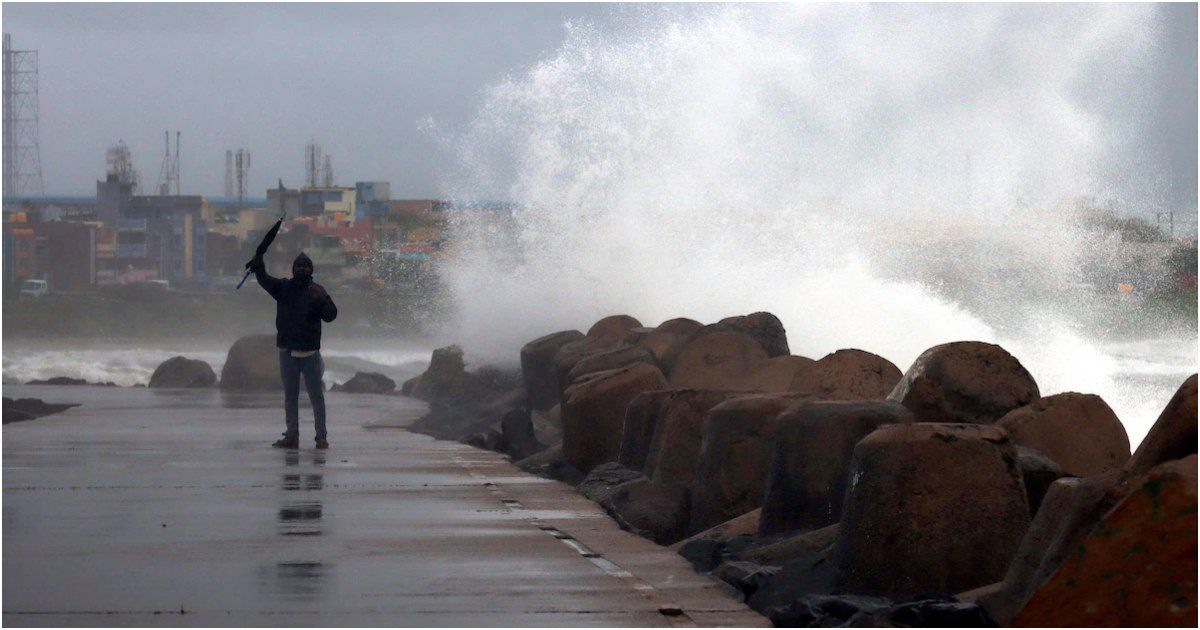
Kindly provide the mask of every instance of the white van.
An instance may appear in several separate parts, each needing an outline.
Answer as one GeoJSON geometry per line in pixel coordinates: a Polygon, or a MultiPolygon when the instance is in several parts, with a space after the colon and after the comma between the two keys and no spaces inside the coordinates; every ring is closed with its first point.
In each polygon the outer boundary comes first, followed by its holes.
{"type": "Polygon", "coordinates": [[[22,282],[19,296],[22,298],[33,298],[48,294],[48,284],[46,280],[30,279],[22,282]]]}

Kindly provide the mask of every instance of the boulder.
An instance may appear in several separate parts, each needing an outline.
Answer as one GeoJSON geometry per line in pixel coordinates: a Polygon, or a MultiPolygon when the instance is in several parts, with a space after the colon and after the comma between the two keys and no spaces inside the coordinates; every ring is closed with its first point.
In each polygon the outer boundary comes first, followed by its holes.
{"type": "Polygon", "coordinates": [[[710,571],[721,563],[726,547],[735,539],[751,540],[757,530],[761,510],[757,509],[693,535],[674,545],[680,555],[687,559],[697,571],[710,571]]]}
{"type": "Polygon", "coordinates": [[[1028,600],[1041,581],[1037,576],[1046,552],[1062,523],[1067,519],[1080,484],[1079,478],[1063,478],[1052,483],[1022,540],[1021,544],[1000,584],[978,595],[976,599],[999,625],[1007,626],[1028,600]]]}
{"type": "Polygon", "coordinates": [[[749,560],[768,565],[785,565],[802,554],[823,553],[829,550],[836,542],[840,525],[835,524],[823,528],[789,536],[746,550],[744,554],[749,560]]]}
{"type": "Polygon", "coordinates": [[[881,401],[814,401],[797,403],[779,417],[770,454],[762,458],[769,464],[763,499],[763,516],[758,535],[767,536],[795,530],[810,530],[828,526],[840,521],[854,447],[862,439],[881,426],[889,424],[907,424],[915,421],[910,411],[898,402],[881,401]]]}
{"type": "Polygon", "coordinates": [[[1126,466],[1126,470],[1133,475],[1141,474],[1162,463],[1197,453],[1197,375],[1194,374],[1183,383],[1166,406],[1126,466]]]}
{"type": "Polygon", "coordinates": [[[613,345],[620,343],[630,329],[642,327],[641,321],[627,315],[614,315],[605,317],[593,324],[586,334],[587,339],[601,340],[613,345]]]}
{"type": "Polygon", "coordinates": [[[689,490],[685,487],[657,484],[643,477],[617,486],[608,493],[601,504],[624,529],[662,545],[670,545],[684,538],[689,508],[689,490]]]}
{"type": "Polygon", "coordinates": [[[641,392],[666,388],[666,381],[656,367],[643,363],[638,364],[595,374],[594,378],[580,382],[570,387],[565,393],[562,409],[563,433],[563,453],[566,461],[586,473],[599,464],[618,460],[626,409],[629,403],[641,392]]]}
{"type": "Polygon", "coordinates": [[[433,350],[429,368],[417,378],[407,395],[435,404],[443,404],[449,401],[463,398],[469,389],[462,349],[457,344],[433,350]]]}
{"type": "Polygon", "coordinates": [[[692,483],[692,508],[688,533],[697,533],[760,507],[762,503],[776,418],[797,400],[785,394],[761,394],[732,397],[710,409],[703,423],[703,438],[692,483]]]}
{"type": "Polygon", "coordinates": [[[581,482],[585,476],[582,472],[563,459],[561,442],[552,445],[535,454],[516,462],[516,466],[524,471],[538,476],[563,482],[571,485],[575,485],[581,482]]]}
{"type": "Polygon", "coordinates": [[[675,390],[664,400],[660,418],[656,424],[646,458],[645,471],[648,477],[658,483],[691,488],[695,475],[703,438],[704,425],[707,412],[730,396],[729,392],[706,390],[675,390]]]}
{"type": "Polygon", "coordinates": [[[640,471],[645,471],[646,460],[658,421],[661,416],[664,401],[673,394],[672,390],[657,390],[640,393],[627,406],[622,432],[622,437],[618,460],[620,464],[628,468],[640,471]]]}
{"type": "Polygon", "coordinates": [[[637,335],[635,340],[630,343],[647,351],[653,358],[656,364],[666,371],[670,368],[669,359],[672,353],[686,337],[684,335],[660,332],[652,330],[643,334],[637,335]]]}
{"type": "Polygon", "coordinates": [[[3,397],[3,424],[30,420],[60,412],[79,405],[75,404],[55,404],[45,403],[42,399],[29,398],[15,399],[3,397]]]}
{"type": "Polygon", "coordinates": [[[219,387],[224,390],[261,390],[274,391],[283,390],[279,369],[279,350],[275,345],[275,335],[250,335],[238,339],[229,350],[221,374],[219,387]]]}
{"type": "Polygon", "coordinates": [[[902,375],[896,366],[883,357],[857,349],[843,349],[827,355],[797,374],[788,388],[812,400],[884,400],[899,381],[902,375]]]}
{"type": "Polygon", "coordinates": [[[640,471],[628,469],[615,462],[609,462],[595,466],[578,485],[577,490],[587,498],[598,503],[603,503],[614,489],[622,484],[644,477],[640,471]]]}
{"type": "Polygon", "coordinates": [[[1099,396],[1069,392],[1041,398],[1008,413],[998,421],[997,425],[1005,429],[1015,444],[1037,450],[1058,464],[1068,476],[1085,477],[1123,467],[1130,457],[1130,444],[1124,426],[1106,403],[1099,396]]]}
{"type": "Polygon", "coordinates": [[[557,405],[544,411],[533,410],[529,415],[535,438],[539,444],[549,445],[561,442],[562,436],[561,408],[557,405]]]}
{"type": "Polygon", "coordinates": [[[584,334],[576,330],[568,330],[550,334],[531,341],[523,346],[520,351],[520,358],[523,380],[531,409],[535,411],[547,410],[559,403],[559,389],[553,362],[555,354],[563,345],[583,339],[584,334]]]}
{"type": "Polygon", "coordinates": [[[1031,515],[1036,515],[1047,491],[1055,480],[1068,476],[1057,463],[1039,451],[1028,447],[1016,445],[1017,463],[1022,475],[1031,515]]]}
{"type": "Polygon", "coordinates": [[[747,377],[747,387],[753,391],[776,393],[788,392],[793,391],[793,384],[801,374],[815,364],[813,360],[806,357],[791,355],[771,357],[747,377]]]}
{"type": "Polygon", "coordinates": [[[875,615],[888,609],[893,603],[886,598],[855,595],[810,594],[793,600],[782,598],[782,601],[757,609],[771,620],[776,627],[889,627],[888,625],[870,624],[851,624],[851,619],[859,619],[867,615],[875,615]]]}
{"type": "Polygon", "coordinates": [[[395,390],[396,384],[392,379],[382,374],[370,372],[357,372],[352,378],[339,386],[335,386],[332,390],[350,393],[375,394],[388,394],[395,390]]]}
{"type": "Polygon", "coordinates": [[[644,363],[658,367],[653,357],[645,348],[634,346],[617,346],[617,347],[593,353],[582,358],[569,370],[567,381],[573,383],[585,375],[619,368],[638,363],[644,363]]]}
{"type": "Polygon", "coordinates": [[[998,427],[967,424],[885,424],[856,444],[851,465],[851,483],[846,494],[836,552],[841,587],[845,592],[884,596],[900,600],[931,593],[954,594],[1001,580],[1031,520],[1013,445],[998,427]]]}
{"type": "Polygon", "coordinates": [[[749,376],[763,367],[768,356],[761,346],[754,340],[743,334],[735,332],[715,332],[696,336],[684,345],[672,365],[669,381],[673,389],[699,389],[741,391],[754,391],[754,384],[748,380],[749,376]]]}
{"type": "Polygon", "coordinates": [[[1019,361],[999,346],[980,342],[965,341],[934,346],[920,355],[887,397],[903,404],[914,412],[920,422],[991,424],[1013,410],[1031,403],[1039,397],[1038,385],[1019,361]]]}
{"type": "Polygon", "coordinates": [[[766,312],[757,312],[748,315],[728,317],[721,320],[716,324],[706,328],[723,331],[728,330],[743,333],[758,342],[770,357],[784,356],[789,355],[790,351],[785,330],[779,319],[773,314],[766,312]]]}
{"type": "MultiPolygon", "coordinates": [[[[216,385],[216,375],[209,364],[201,360],[195,360],[180,356],[175,356],[163,362],[156,368],[149,381],[148,386],[152,388],[207,388],[216,385]]],[[[278,353],[274,358],[278,362],[278,353]]]]}
{"type": "Polygon", "coordinates": [[[482,431],[470,434],[461,439],[460,442],[476,448],[497,452],[504,452],[503,434],[493,428],[482,431]]]}
{"type": "Polygon", "coordinates": [[[620,345],[620,340],[615,340],[604,336],[595,338],[588,337],[562,345],[555,354],[552,361],[555,380],[560,393],[559,398],[561,402],[565,394],[565,390],[574,383],[570,378],[570,374],[575,365],[588,356],[612,349],[620,345]]]}
{"type": "Polygon", "coordinates": [[[653,329],[655,332],[675,335],[690,335],[704,327],[703,324],[695,320],[687,318],[676,318],[663,322],[653,329]]]}
{"type": "Polygon", "coordinates": [[[1012,623],[1019,627],[1055,626],[1194,627],[1197,617],[1197,459],[1196,455],[1158,465],[1132,483],[1133,491],[1111,510],[1037,591],[1012,623]]]}
{"type": "Polygon", "coordinates": [[[544,447],[537,439],[533,425],[530,411],[522,406],[508,410],[503,415],[500,422],[500,432],[503,437],[505,450],[514,460],[520,460],[541,451],[544,447]]]}
{"type": "MultiPolygon", "coordinates": [[[[814,551],[798,548],[782,565],[763,565],[779,567],[772,574],[756,581],[754,592],[749,595],[747,602],[752,608],[768,617],[779,627],[808,624],[794,616],[796,604],[813,595],[829,595],[837,591],[837,576],[836,567],[828,551],[814,551]]],[[[856,596],[843,596],[854,600],[856,596]]]]}

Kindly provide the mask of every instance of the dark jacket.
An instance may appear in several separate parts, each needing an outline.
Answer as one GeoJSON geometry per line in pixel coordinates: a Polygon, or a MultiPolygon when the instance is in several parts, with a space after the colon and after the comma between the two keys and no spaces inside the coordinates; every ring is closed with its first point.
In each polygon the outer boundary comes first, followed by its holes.
{"type": "Polygon", "coordinates": [[[330,296],[319,284],[310,281],[302,282],[295,279],[281,279],[270,276],[262,265],[253,268],[257,282],[277,301],[276,321],[277,335],[276,347],[288,350],[307,351],[320,350],[321,322],[332,322],[337,316],[337,308],[330,296]]]}

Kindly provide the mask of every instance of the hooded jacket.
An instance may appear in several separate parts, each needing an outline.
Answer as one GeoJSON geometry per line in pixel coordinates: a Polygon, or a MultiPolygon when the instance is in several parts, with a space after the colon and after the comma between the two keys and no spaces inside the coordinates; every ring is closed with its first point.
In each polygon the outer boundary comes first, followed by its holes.
{"type": "MultiPolygon", "coordinates": [[[[269,275],[259,258],[252,268],[257,282],[277,301],[276,321],[277,335],[276,346],[282,349],[300,351],[314,351],[320,349],[321,331],[321,322],[332,322],[337,316],[337,307],[323,287],[307,278],[280,279],[269,275]]],[[[311,260],[302,252],[293,263],[305,262],[312,268],[311,260]]]]}

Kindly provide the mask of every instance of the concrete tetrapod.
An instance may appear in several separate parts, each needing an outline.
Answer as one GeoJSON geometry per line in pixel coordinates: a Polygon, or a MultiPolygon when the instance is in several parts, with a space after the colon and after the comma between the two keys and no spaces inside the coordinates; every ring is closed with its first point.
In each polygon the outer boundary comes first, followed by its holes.
{"type": "Polygon", "coordinates": [[[912,413],[901,404],[888,401],[814,401],[796,404],[779,417],[770,455],[759,534],[763,536],[796,530],[814,530],[840,522],[855,444],[881,426],[891,424],[908,424],[914,421],[912,413]]]}
{"type": "Polygon", "coordinates": [[[643,363],[638,363],[624,368],[595,374],[567,389],[562,406],[563,438],[563,454],[565,459],[585,474],[598,464],[617,461],[620,449],[622,430],[627,406],[639,393],[666,388],[666,381],[656,367],[643,363]]]}
{"type": "Polygon", "coordinates": [[[979,425],[918,423],[881,426],[856,445],[835,553],[843,592],[885,596],[897,601],[928,594],[954,594],[1001,580],[1030,522],[1026,496],[1011,442],[1000,428],[979,425]]]}

